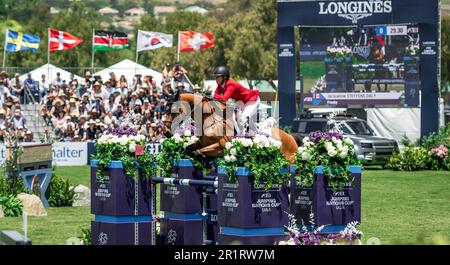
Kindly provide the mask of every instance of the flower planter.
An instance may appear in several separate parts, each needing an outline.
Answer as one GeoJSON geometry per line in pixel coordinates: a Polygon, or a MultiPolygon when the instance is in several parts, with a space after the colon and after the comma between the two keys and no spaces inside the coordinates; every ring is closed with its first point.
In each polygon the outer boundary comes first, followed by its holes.
{"type": "Polygon", "coordinates": [[[152,244],[153,219],[152,218],[151,188],[147,180],[145,180],[139,175],[139,180],[136,184],[134,177],[126,175],[121,161],[112,161],[104,173],[103,181],[99,179],[96,174],[98,169],[98,160],[91,160],[91,213],[95,215],[95,220],[91,222],[92,228],[92,244],[123,245],[148,245],[152,244]]]}
{"type": "Polygon", "coordinates": [[[219,167],[218,172],[219,179],[218,198],[218,221],[220,228],[218,240],[219,245],[237,244],[252,245],[270,245],[285,238],[284,226],[288,225],[288,217],[286,213],[288,209],[288,193],[286,185],[275,185],[267,191],[264,188],[263,182],[259,187],[254,187],[252,175],[249,169],[245,168],[238,168],[236,173],[237,183],[230,183],[224,167],[219,167]]]}
{"type": "Polygon", "coordinates": [[[314,226],[320,226],[324,225],[326,226],[320,233],[335,233],[343,230],[347,224],[354,221],[361,222],[361,167],[357,166],[348,167],[354,178],[353,186],[347,183],[342,191],[334,191],[329,187],[327,179],[323,172],[322,167],[317,167],[314,173],[314,184],[309,187],[302,186],[295,179],[295,164],[291,168],[291,182],[290,199],[291,197],[290,211],[296,218],[299,225],[304,224],[308,226],[311,225],[310,220],[310,214],[314,213],[314,226]]]}
{"type": "MultiPolygon", "coordinates": [[[[161,223],[161,243],[164,245],[199,245],[203,244],[203,221],[205,218],[202,214],[202,205],[203,201],[202,196],[202,187],[176,186],[164,184],[160,186],[160,210],[162,214],[161,223]]],[[[189,179],[202,179],[202,173],[195,169],[191,160],[174,160],[173,167],[172,178],[189,179]]]]}

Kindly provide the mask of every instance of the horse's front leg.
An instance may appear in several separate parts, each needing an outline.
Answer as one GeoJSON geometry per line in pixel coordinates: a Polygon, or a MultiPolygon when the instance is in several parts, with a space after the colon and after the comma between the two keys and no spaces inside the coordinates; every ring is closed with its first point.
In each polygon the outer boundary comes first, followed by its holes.
{"type": "Polygon", "coordinates": [[[213,144],[197,150],[193,153],[198,155],[202,154],[208,156],[213,156],[215,157],[221,155],[223,148],[223,146],[218,142],[213,144]]]}

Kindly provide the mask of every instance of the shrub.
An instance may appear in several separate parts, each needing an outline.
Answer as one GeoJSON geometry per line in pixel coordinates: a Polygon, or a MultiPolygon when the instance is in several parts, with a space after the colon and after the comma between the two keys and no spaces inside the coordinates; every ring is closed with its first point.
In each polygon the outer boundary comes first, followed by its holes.
{"type": "Polygon", "coordinates": [[[421,145],[427,149],[431,149],[437,147],[441,145],[448,146],[450,146],[450,123],[447,123],[446,126],[440,128],[438,132],[434,133],[427,137],[424,137],[421,142],[421,145]]]}
{"type": "Polygon", "coordinates": [[[440,146],[435,148],[434,148],[429,151],[429,168],[432,170],[450,170],[450,163],[449,152],[447,147],[443,145],[440,146]]]}
{"type": "Polygon", "coordinates": [[[392,170],[396,170],[413,171],[424,170],[428,168],[429,159],[427,149],[420,147],[409,146],[411,147],[405,147],[402,154],[394,154],[390,159],[386,167],[392,170]]]}
{"type": "Polygon", "coordinates": [[[54,175],[46,192],[46,197],[48,198],[48,202],[51,207],[71,207],[74,201],[75,195],[74,187],[71,187],[69,180],[58,176],[54,175]]]}
{"type": "Polygon", "coordinates": [[[0,196],[0,204],[2,207],[5,216],[12,217],[16,217],[21,216],[22,212],[22,203],[16,196],[12,195],[8,195],[4,196],[0,196]]]}
{"type": "Polygon", "coordinates": [[[28,192],[24,185],[23,180],[21,177],[17,178],[8,178],[0,177],[0,196],[4,196],[11,195],[15,197],[19,194],[22,193],[26,193],[28,192]]]}
{"type": "Polygon", "coordinates": [[[91,245],[91,228],[82,228],[81,231],[81,235],[79,237],[83,245],[91,245]]]}

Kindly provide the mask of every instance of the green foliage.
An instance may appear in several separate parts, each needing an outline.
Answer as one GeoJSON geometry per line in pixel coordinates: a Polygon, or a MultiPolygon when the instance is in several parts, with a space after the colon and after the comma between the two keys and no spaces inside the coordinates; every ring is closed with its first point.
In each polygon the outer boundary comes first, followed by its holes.
{"type": "Polygon", "coordinates": [[[361,165],[361,162],[357,158],[354,151],[354,145],[350,139],[338,140],[340,139],[328,140],[325,138],[313,142],[308,140],[310,138],[304,138],[302,147],[300,147],[296,153],[296,161],[295,163],[297,167],[295,172],[297,181],[302,185],[308,187],[314,184],[314,172],[317,166],[321,166],[330,186],[331,186],[333,190],[344,190],[346,183],[353,183],[353,179],[352,174],[348,167],[361,165]]]}
{"type": "MultiPolygon", "coordinates": [[[[108,169],[109,164],[113,161],[121,161],[126,175],[138,178],[138,170],[141,170],[142,178],[148,179],[152,177],[156,169],[155,162],[155,157],[148,152],[144,152],[144,154],[139,156],[135,156],[134,152],[130,152],[130,148],[128,143],[124,144],[116,143],[107,143],[99,144],[97,141],[96,146],[96,152],[91,159],[99,161],[97,165],[98,166],[97,175],[100,181],[103,181],[104,176],[104,172],[108,169]],[[137,166],[136,161],[138,164],[137,166]]],[[[135,144],[139,145],[145,145],[145,140],[135,144]]]]}
{"type": "Polygon", "coordinates": [[[46,196],[48,200],[49,205],[52,207],[71,207],[74,201],[75,194],[74,187],[71,187],[69,180],[56,175],[53,175],[52,179],[48,188],[46,192],[46,196]]]}
{"type": "Polygon", "coordinates": [[[161,150],[157,157],[158,165],[160,169],[160,173],[162,177],[171,177],[173,169],[173,161],[175,160],[188,159],[192,161],[194,168],[203,172],[206,174],[207,170],[204,160],[197,157],[186,152],[186,149],[194,143],[189,144],[189,137],[177,138],[176,136],[169,139],[166,139],[163,141],[161,150]]]}
{"type": "Polygon", "coordinates": [[[27,190],[24,184],[23,179],[24,178],[16,178],[18,179],[12,178],[8,178],[0,177],[0,196],[5,195],[3,196],[9,195],[16,196],[21,193],[27,193],[27,190]]]}
{"type": "Polygon", "coordinates": [[[386,168],[393,170],[413,171],[424,170],[428,168],[428,160],[429,162],[428,152],[425,148],[421,147],[413,146],[405,147],[402,154],[398,154],[396,153],[392,155],[386,166],[386,168]]]}
{"type": "Polygon", "coordinates": [[[90,227],[88,228],[82,228],[79,237],[83,245],[91,245],[91,229],[90,227]]]}
{"type": "Polygon", "coordinates": [[[270,138],[263,136],[261,137],[257,135],[253,139],[245,138],[238,138],[230,143],[228,143],[224,151],[224,157],[219,159],[218,160],[218,164],[226,168],[227,174],[231,183],[237,183],[236,172],[239,167],[244,167],[250,169],[253,179],[253,184],[255,188],[263,184],[266,190],[271,188],[275,185],[281,185],[289,180],[289,163],[280,150],[281,143],[270,142],[270,138]]]}
{"type": "Polygon", "coordinates": [[[437,147],[441,145],[448,146],[450,146],[450,123],[447,123],[446,126],[440,128],[438,132],[434,133],[429,136],[422,139],[421,144],[424,148],[429,149],[437,147]]]}
{"type": "Polygon", "coordinates": [[[6,217],[16,217],[21,216],[22,212],[22,203],[16,196],[12,195],[7,195],[1,196],[0,194],[0,206],[2,206],[3,211],[6,217]]]}

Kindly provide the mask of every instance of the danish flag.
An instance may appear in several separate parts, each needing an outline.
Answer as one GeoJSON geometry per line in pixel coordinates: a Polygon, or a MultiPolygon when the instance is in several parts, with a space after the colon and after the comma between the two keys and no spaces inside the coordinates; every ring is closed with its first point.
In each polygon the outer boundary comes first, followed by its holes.
{"type": "Polygon", "coordinates": [[[67,50],[72,48],[76,46],[81,43],[82,43],[82,39],[80,38],[75,37],[68,33],[67,32],[61,31],[54,29],[49,29],[49,49],[50,51],[63,50],[67,50]]]}

